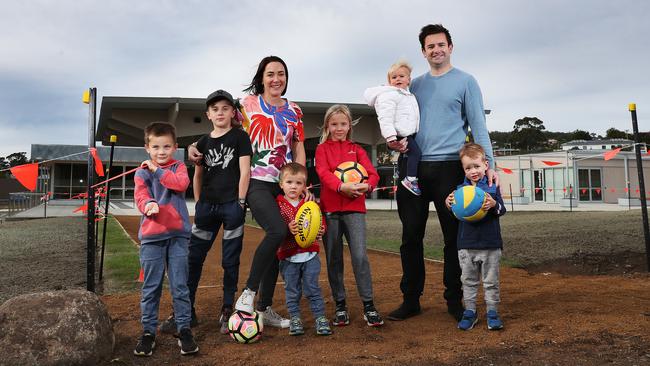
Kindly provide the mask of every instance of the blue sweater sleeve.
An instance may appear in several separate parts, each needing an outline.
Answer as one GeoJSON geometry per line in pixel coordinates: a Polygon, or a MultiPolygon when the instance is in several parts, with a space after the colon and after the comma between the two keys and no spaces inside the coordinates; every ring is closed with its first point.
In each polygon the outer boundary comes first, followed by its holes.
{"type": "Polygon", "coordinates": [[[470,128],[475,142],[483,147],[484,149],[491,168],[494,169],[494,163],[493,152],[489,135],[487,128],[482,95],[480,88],[474,76],[468,75],[466,89],[465,97],[463,105],[466,118],[470,128]]]}

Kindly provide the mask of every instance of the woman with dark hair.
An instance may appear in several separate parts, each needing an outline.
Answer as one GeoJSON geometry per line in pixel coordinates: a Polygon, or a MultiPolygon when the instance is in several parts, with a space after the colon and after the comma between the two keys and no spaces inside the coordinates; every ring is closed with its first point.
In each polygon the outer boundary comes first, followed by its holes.
{"type": "MultiPolygon", "coordinates": [[[[253,304],[256,293],[260,294],[256,309],[262,313],[265,325],[287,328],[290,322],[273,311],[271,306],[278,274],[277,250],[287,234],[288,229],[282,218],[275,199],[281,191],[278,183],[280,168],[289,162],[295,162],[305,165],[306,159],[302,118],[302,112],[298,105],[283,98],[287,90],[288,70],[284,61],[276,56],[268,56],[261,60],[250,84],[244,91],[251,93],[240,101],[244,127],[250,137],[253,153],[251,160],[251,178],[246,200],[256,221],[265,230],[265,236],[256,249],[245,289],[235,304],[235,310],[253,313],[255,309],[253,304]]],[[[189,152],[191,161],[201,157],[194,148],[190,147],[189,152]]],[[[314,196],[305,190],[306,199],[311,200],[314,196]]]]}

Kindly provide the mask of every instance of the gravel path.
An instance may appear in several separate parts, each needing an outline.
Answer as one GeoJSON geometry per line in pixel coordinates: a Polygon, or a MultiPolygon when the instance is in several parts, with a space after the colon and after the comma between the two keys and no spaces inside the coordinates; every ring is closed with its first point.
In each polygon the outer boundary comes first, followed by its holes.
{"type": "Polygon", "coordinates": [[[86,223],[85,218],[54,218],[20,221],[8,221],[0,225],[0,304],[12,297],[22,294],[41,291],[69,288],[86,288],[85,275],[86,253],[85,249],[86,231],[86,223]]]}

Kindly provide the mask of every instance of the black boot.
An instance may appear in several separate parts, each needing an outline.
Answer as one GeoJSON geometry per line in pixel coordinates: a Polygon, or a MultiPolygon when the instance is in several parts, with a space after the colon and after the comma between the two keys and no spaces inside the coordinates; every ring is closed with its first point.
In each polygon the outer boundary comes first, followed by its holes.
{"type": "Polygon", "coordinates": [[[465,310],[462,304],[452,304],[448,303],[448,313],[459,323],[463,316],[463,314],[465,310]]]}
{"type": "Polygon", "coordinates": [[[407,300],[405,299],[403,303],[396,309],[389,313],[387,317],[389,320],[398,321],[404,320],[408,318],[412,317],[421,313],[421,309],[420,307],[419,300],[407,300]]]}

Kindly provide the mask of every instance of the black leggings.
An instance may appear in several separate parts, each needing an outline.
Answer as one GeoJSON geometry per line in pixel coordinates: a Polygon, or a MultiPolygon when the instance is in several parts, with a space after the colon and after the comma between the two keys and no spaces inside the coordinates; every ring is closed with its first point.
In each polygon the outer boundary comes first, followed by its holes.
{"type": "Polygon", "coordinates": [[[278,274],[278,267],[277,250],[287,236],[288,228],[281,216],[276,199],[277,195],[282,193],[278,183],[262,181],[251,178],[247,196],[247,201],[254,219],[265,230],[265,236],[256,249],[251,266],[247,283],[247,288],[254,291],[261,290],[257,308],[262,309],[271,305],[278,274]]]}

